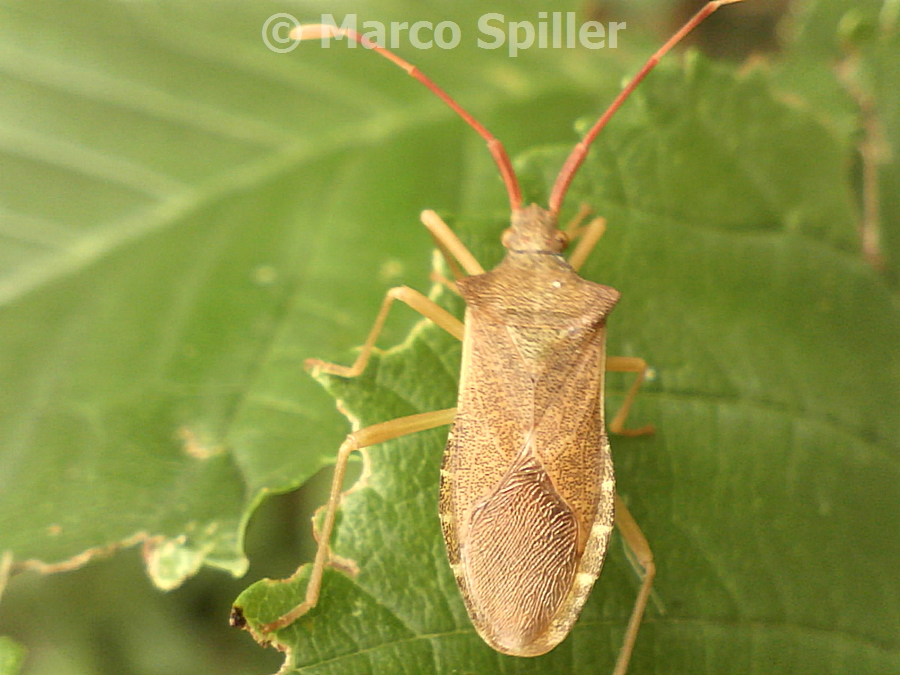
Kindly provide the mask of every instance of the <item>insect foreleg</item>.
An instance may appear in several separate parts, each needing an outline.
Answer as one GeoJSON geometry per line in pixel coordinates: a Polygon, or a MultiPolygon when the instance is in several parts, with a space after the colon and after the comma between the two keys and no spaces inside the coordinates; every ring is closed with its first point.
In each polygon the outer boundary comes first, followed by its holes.
{"type": "Polygon", "coordinates": [[[421,215],[421,221],[429,230],[456,278],[462,278],[462,273],[454,262],[454,260],[470,275],[483,274],[485,270],[452,230],[446,224],[434,210],[424,210],[421,215]]]}
{"type": "MultiPolygon", "coordinates": [[[[606,230],[606,219],[599,217],[594,219],[584,226],[577,225],[566,230],[570,237],[579,236],[580,238],[573,252],[569,257],[568,261],[575,271],[579,271],[582,266],[587,259],[606,230]]],[[[578,216],[584,218],[581,215],[582,211],[578,216]]]]}

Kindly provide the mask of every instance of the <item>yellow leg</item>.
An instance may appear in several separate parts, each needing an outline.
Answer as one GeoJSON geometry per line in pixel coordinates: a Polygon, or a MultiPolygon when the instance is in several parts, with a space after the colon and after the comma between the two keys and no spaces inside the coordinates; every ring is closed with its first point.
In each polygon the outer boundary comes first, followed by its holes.
{"type": "Polygon", "coordinates": [[[391,288],[385,297],[378,315],[362,348],[353,366],[347,367],[322,361],[317,359],[307,359],[305,363],[307,368],[315,373],[323,372],[344,377],[357,377],[364,371],[373,349],[394,301],[399,300],[405,303],[436,324],[461,340],[464,332],[463,323],[441,307],[419,292],[406,286],[391,288]]]}
{"type": "Polygon", "coordinates": [[[656,570],[651,549],[647,541],[636,522],[617,493],[615,502],[616,516],[616,526],[619,530],[627,546],[640,567],[642,572],[642,583],[629,622],[613,675],[625,675],[650,594],[656,570]]]}
{"type": "MultiPolygon", "coordinates": [[[[343,483],[349,457],[353,451],[406,435],[449,424],[454,420],[456,409],[452,408],[404,417],[374,425],[349,434],[339,449],[324,522],[322,529],[318,536],[318,547],[303,602],[272,622],[259,626],[262,633],[271,633],[287,626],[315,606],[318,600],[324,570],[329,558],[329,541],[333,530],[337,509],[340,503],[343,483]]],[[[302,565],[289,580],[295,578],[302,568],[302,565]]]]}
{"type": "Polygon", "coordinates": [[[424,210],[421,215],[422,222],[430,231],[435,242],[447,261],[456,279],[462,278],[464,276],[454,260],[470,275],[484,274],[485,270],[459,239],[455,233],[444,222],[437,213],[431,210],[424,210]]]}
{"type": "MultiPolygon", "coordinates": [[[[307,359],[305,363],[307,369],[315,372],[323,372],[344,377],[357,377],[364,371],[378,336],[381,332],[393,302],[399,299],[462,341],[464,331],[463,324],[448,312],[419,292],[406,286],[391,288],[387,293],[379,312],[359,355],[352,366],[348,367],[322,361],[318,359],[307,359]]],[[[426,210],[421,215],[422,221],[431,233],[438,247],[453,271],[457,279],[465,276],[460,269],[457,262],[470,274],[481,274],[485,271],[455,234],[434,211],[426,210]]],[[[445,283],[452,290],[458,293],[454,283],[440,277],[438,282],[445,283]]]]}
{"type": "Polygon", "coordinates": [[[582,222],[590,213],[590,206],[583,204],[578,213],[567,225],[564,229],[570,240],[580,237],[577,245],[567,261],[577,272],[581,268],[606,230],[606,221],[602,218],[596,218],[583,227],[582,222]]]}
{"type": "Polygon", "coordinates": [[[654,425],[646,425],[637,429],[625,429],[624,425],[634,400],[645,377],[647,369],[647,364],[643,359],[632,357],[607,357],[606,372],[632,372],[638,375],[629,390],[621,407],[609,425],[610,431],[618,435],[635,436],[649,434],[654,432],[654,425]]]}
{"type": "Polygon", "coordinates": [[[587,203],[582,203],[577,214],[569,221],[563,229],[571,241],[581,235],[583,231],[582,222],[591,214],[591,208],[587,203]]]}
{"type": "Polygon", "coordinates": [[[432,271],[430,275],[430,280],[434,283],[442,285],[459,297],[461,294],[457,285],[457,284],[436,271],[432,271]]]}

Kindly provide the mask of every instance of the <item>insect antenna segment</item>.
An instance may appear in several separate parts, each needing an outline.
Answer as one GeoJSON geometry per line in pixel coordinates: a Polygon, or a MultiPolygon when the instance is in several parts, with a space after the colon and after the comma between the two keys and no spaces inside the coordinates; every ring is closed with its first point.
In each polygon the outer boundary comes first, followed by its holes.
{"type": "Polygon", "coordinates": [[[520,187],[507,152],[500,141],[449,95],[416,67],[389,50],[376,44],[353,30],[326,24],[309,24],[296,27],[291,33],[291,37],[296,40],[320,39],[324,37],[338,37],[343,36],[354,40],[366,48],[374,51],[386,58],[423,84],[440,98],[478,133],[485,141],[499,169],[507,189],[511,209],[514,213],[521,209],[522,200],[520,187]]]}
{"type": "MultiPolygon", "coordinates": [[[[440,98],[484,139],[498,167],[507,190],[512,213],[520,212],[522,205],[521,190],[510,159],[502,143],[456,101],[415,66],[386,48],[380,46],[354,30],[329,24],[306,24],[292,30],[291,37],[296,40],[304,40],[345,37],[353,40],[389,60],[420,82],[440,98]]],[[[743,0],[711,0],[692,17],[686,24],[652,55],[625,87],[579,143],[574,148],[563,165],[553,186],[549,200],[549,212],[558,215],[564,198],[575,175],[586,157],[593,142],[615,113],[646,76],[668,52],[698,25],[723,5],[734,4],[743,0]]]]}

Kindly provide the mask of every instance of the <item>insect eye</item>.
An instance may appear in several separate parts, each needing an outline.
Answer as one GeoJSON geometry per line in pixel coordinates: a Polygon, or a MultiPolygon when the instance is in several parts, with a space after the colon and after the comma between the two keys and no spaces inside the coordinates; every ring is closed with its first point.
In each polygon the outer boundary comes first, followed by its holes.
{"type": "Polygon", "coordinates": [[[555,239],[560,251],[564,251],[568,246],[570,241],[568,234],[562,231],[556,231],[555,239]]]}

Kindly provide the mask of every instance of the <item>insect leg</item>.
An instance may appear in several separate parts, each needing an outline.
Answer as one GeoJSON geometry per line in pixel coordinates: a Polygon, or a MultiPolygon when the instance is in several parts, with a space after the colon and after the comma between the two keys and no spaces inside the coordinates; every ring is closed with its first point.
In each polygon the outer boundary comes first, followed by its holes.
{"type": "MultiPolygon", "coordinates": [[[[436,247],[450,270],[455,280],[459,280],[467,276],[445,245],[432,233],[432,238],[436,247]]],[[[441,275],[437,271],[433,271],[431,276],[432,280],[442,283],[450,288],[454,288],[455,284],[441,275]]]]}
{"type": "Polygon", "coordinates": [[[424,210],[421,215],[421,219],[424,225],[429,229],[436,244],[444,256],[454,275],[458,279],[464,276],[455,263],[453,259],[470,275],[484,274],[485,270],[459,239],[457,235],[447,226],[437,213],[431,210],[424,210]]]}
{"type": "Polygon", "coordinates": [[[565,230],[571,237],[580,236],[578,243],[569,258],[568,262],[576,271],[580,269],[606,230],[606,220],[601,217],[595,218],[585,226],[581,226],[577,223],[589,213],[583,206],[575,220],[565,230]]]}
{"type": "Polygon", "coordinates": [[[617,493],[615,503],[616,512],[615,523],[628,547],[642,569],[642,584],[635,602],[613,675],[625,675],[642,619],[650,594],[656,570],[651,549],[647,541],[639,527],[622,500],[617,493]]]}
{"type": "Polygon", "coordinates": [[[610,431],[618,435],[635,436],[649,434],[654,432],[654,425],[646,425],[637,429],[625,429],[624,425],[631,407],[646,374],[647,368],[646,361],[640,358],[630,357],[608,357],[606,363],[606,371],[611,372],[632,372],[638,375],[629,390],[621,407],[609,425],[610,431]]]}
{"type": "Polygon", "coordinates": [[[582,234],[583,230],[582,223],[591,213],[591,208],[587,203],[582,203],[577,214],[561,229],[569,236],[570,240],[573,240],[582,234]]]}
{"type": "Polygon", "coordinates": [[[433,270],[429,277],[432,282],[438,284],[442,285],[457,296],[462,296],[456,283],[446,277],[436,270],[433,270]]]}
{"type": "MultiPolygon", "coordinates": [[[[318,547],[303,602],[276,620],[260,626],[262,633],[270,633],[289,625],[317,604],[322,578],[329,556],[329,543],[341,497],[341,493],[348,460],[353,451],[406,435],[449,424],[454,420],[456,409],[452,408],[404,417],[373,425],[349,434],[338,452],[330,494],[322,529],[318,536],[318,547]]],[[[303,569],[302,565],[289,580],[294,578],[303,569]]]]}
{"type": "Polygon", "coordinates": [[[462,340],[464,328],[461,321],[419,292],[406,286],[399,286],[391,289],[387,292],[378,315],[362,348],[358,357],[352,366],[346,367],[314,359],[307,359],[305,363],[307,369],[317,372],[323,372],[344,377],[357,377],[364,371],[378,336],[382,329],[394,300],[400,300],[457,338],[462,340]]]}

